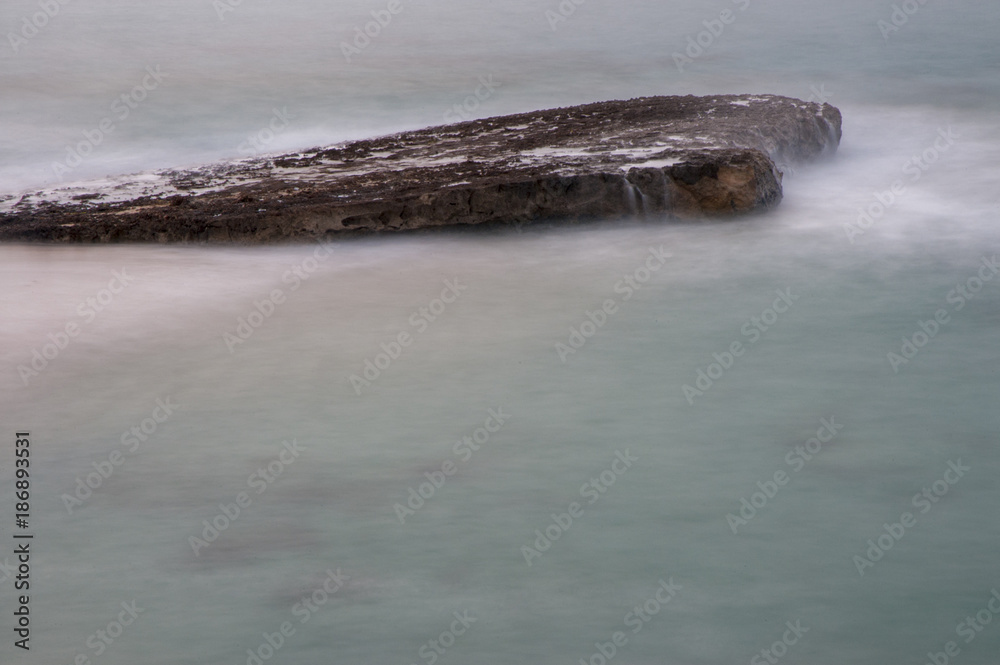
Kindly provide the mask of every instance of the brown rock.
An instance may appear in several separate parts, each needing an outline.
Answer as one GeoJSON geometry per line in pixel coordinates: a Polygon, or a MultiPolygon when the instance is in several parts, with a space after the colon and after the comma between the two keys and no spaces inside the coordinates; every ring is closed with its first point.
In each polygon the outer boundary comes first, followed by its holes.
{"type": "Polygon", "coordinates": [[[768,209],[782,200],[780,165],[811,160],[836,151],[841,135],[841,117],[837,108],[766,94],[762,96],[659,97],[601,103],[480,120],[284,155],[220,164],[184,172],[170,171],[121,178],[100,188],[85,184],[28,194],[15,201],[0,202],[0,240],[74,242],[221,242],[264,243],[437,227],[655,215],[689,218],[732,215],[768,209]]]}

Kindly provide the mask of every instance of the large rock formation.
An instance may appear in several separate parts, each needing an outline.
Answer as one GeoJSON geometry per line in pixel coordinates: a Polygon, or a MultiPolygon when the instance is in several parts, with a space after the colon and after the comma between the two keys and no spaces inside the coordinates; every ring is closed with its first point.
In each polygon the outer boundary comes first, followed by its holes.
{"type": "Polygon", "coordinates": [[[189,171],[168,171],[121,178],[98,185],[88,183],[0,199],[0,240],[119,243],[125,241],[259,243],[309,239],[349,233],[383,232],[459,225],[518,223],[541,220],[621,217],[631,215],[668,215],[683,218],[732,215],[766,209],[778,204],[782,196],[780,168],[787,164],[811,160],[836,150],[841,136],[841,116],[837,108],[783,97],[781,96],[658,97],[600,103],[467,122],[284,155],[220,164],[189,171]]]}

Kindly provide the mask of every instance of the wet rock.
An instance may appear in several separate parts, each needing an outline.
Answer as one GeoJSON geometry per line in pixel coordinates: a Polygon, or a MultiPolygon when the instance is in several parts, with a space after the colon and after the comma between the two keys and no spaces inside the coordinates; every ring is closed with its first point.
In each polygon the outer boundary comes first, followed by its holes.
{"type": "Polygon", "coordinates": [[[0,240],[65,242],[165,242],[266,243],[453,226],[519,224],[548,220],[566,221],[646,215],[690,219],[738,215],[772,208],[782,199],[781,170],[785,165],[813,160],[836,151],[841,135],[841,115],[835,107],[776,96],[731,95],[707,97],[658,97],[600,103],[479,120],[277,156],[213,165],[185,172],[169,171],[120,178],[99,187],[86,183],[0,200],[0,240]]]}

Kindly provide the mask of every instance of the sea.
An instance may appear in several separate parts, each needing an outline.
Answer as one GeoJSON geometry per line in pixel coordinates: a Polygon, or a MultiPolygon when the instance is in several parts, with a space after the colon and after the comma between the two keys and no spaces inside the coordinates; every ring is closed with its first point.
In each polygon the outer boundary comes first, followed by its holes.
{"type": "Polygon", "coordinates": [[[0,662],[46,665],[457,665],[465,663],[560,665],[840,665],[996,665],[1000,649],[1000,263],[1000,5],[984,0],[501,0],[5,0],[0,7],[0,199],[128,174],[292,151],[465,119],[650,95],[772,93],[836,105],[844,113],[843,140],[834,158],[785,168],[783,203],[767,213],[727,221],[682,221],[653,217],[256,247],[173,245],[0,245],[0,662]]]}

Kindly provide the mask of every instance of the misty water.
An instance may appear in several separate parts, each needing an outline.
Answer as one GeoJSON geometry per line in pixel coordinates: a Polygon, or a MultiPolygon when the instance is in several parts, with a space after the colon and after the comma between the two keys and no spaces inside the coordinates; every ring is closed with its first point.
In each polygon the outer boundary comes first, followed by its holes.
{"type": "MultiPolygon", "coordinates": [[[[585,2],[560,21],[558,2],[409,2],[350,64],[340,48],[388,2],[245,1],[239,5],[189,1],[66,3],[33,37],[0,43],[0,196],[122,173],[243,157],[250,136],[277,152],[438,123],[488,77],[499,86],[469,114],[478,117],[607,99],[657,94],[776,93],[833,103],[845,113],[842,148],[833,160],[786,169],[784,202],[773,212],[729,222],[684,223],[663,219],[377,238],[317,245],[246,248],[155,246],[0,246],[3,451],[0,461],[0,651],[3,663],[409,663],[838,664],[928,663],[995,664],[1000,645],[998,386],[1000,155],[998,9],[988,2],[914,2],[891,32],[893,5],[876,2],[585,2]],[[31,651],[15,648],[14,530],[14,434],[31,432],[31,651]],[[54,166],[110,116],[116,127],[61,182],[54,166]],[[680,71],[674,57],[727,8],[734,20],[680,71]],[[144,79],[151,67],[164,79],[122,120],[112,104],[144,79]],[[261,134],[277,110],[291,116],[287,129],[261,134]]],[[[38,3],[9,0],[0,8],[0,26],[17,34],[38,3]]]]}

